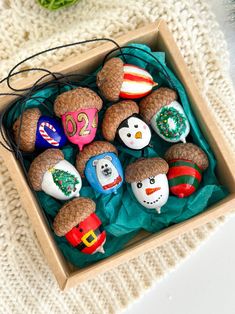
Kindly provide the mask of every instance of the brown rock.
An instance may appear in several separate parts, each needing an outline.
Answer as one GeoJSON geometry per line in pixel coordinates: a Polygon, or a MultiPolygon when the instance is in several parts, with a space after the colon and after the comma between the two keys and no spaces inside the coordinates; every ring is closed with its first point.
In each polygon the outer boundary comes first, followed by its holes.
{"type": "Polygon", "coordinates": [[[125,179],[127,183],[138,182],[150,177],[155,176],[159,174],[166,174],[168,171],[169,167],[167,163],[164,159],[157,157],[153,157],[155,158],[141,158],[137,160],[133,163],[128,165],[125,171],[125,179]]]}
{"type": "Polygon", "coordinates": [[[102,106],[102,100],[95,92],[88,88],[80,87],[71,90],[63,93],[58,96],[55,101],[54,106],[54,111],[57,116],[60,117],[67,112],[72,112],[76,111],[80,109],[84,109],[95,108],[99,111],[101,110],[102,106]]]}
{"type": "Polygon", "coordinates": [[[19,138],[20,143],[19,147],[22,151],[27,152],[33,152],[35,149],[35,144],[37,127],[38,119],[39,119],[41,115],[41,111],[37,108],[33,108],[31,109],[27,109],[23,114],[21,127],[21,131],[20,128],[20,115],[13,125],[13,130],[14,138],[17,145],[19,138]]]}
{"type": "Polygon", "coordinates": [[[168,162],[171,160],[176,159],[180,159],[192,161],[194,163],[203,170],[204,170],[208,167],[209,163],[207,156],[203,150],[196,145],[191,143],[180,143],[172,146],[167,150],[164,157],[168,162]]]}
{"type": "Polygon", "coordinates": [[[172,102],[177,99],[177,95],[175,91],[171,89],[162,87],[154,91],[149,95],[142,99],[139,105],[140,109],[140,113],[144,120],[149,124],[153,116],[163,107],[170,104],[172,102]]]}
{"type": "Polygon", "coordinates": [[[54,232],[55,232],[57,236],[63,236],[70,231],[73,227],[77,226],[80,222],[84,221],[87,217],[95,211],[96,207],[96,206],[95,202],[88,198],[80,197],[81,198],[76,198],[71,201],[70,201],[63,206],[58,213],[55,218],[53,224],[54,232]]]}
{"type": "Polygon", "coordinates": [[[113,141],[115,137],[116,133],[117,130],[122,121],[123,121],[134,114],[138,114],[139,112],[139,108],[137,104],[134,101],[130,100],[124,100],[113,105],[108,108],[105,113],[102,124],[102,132],[105,139],[109,141],[113,141]]]}
{"type": "Polygon", "coordinates": [[[58,149],[48,149],[42,153],[35,158],[31,164],[30,167],[29,171],[28,176],[33,188],[36,192],[41,190],[41,186],[45,172],[52,168],[60,161],[64,159],[64,156],[62,151],[58,149]]]}
{"type": "Polygon", "coordinates": [[[106,62],[103,67],[98,73],[97,76],[97,80],[96,82],[98,87],[105,98],[110,101],[117,101],[119,98],[120,91],[122,86],[124,73],[123,68],[123,61],[119,58],[112,58],[106,62]]]}

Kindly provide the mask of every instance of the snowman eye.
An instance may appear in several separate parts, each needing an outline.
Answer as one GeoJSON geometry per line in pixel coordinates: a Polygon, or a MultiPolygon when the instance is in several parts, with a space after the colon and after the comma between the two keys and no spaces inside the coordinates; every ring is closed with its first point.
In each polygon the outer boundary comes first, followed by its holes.
{"type": "Polygon", "coordinates": [[[154,184],[155,183],[155,179],[154,178],[150,178],[150,184],[154,184]]]}
{"type": "Polygon", "coordinates": [[[134,125],[135,128],[138,128],[138,125],[134,125]]]}
{"type": "Polygon", "coordinates": [[[102,165],[101,168],[102,169],[105,167],[102,165]]]}
{"type": "Polygon", "coordinates": [[[137,183],[137,188],[141,188],[143,184],[140,182],[137,183]]]}
{"type": "Polygon", "coordinates": [[[105,163],[105,167],[108,167],[107,163],[106,165],[105,163]]]}
{"type": "Polygon", "coordinates": [[[127,133],[127,137],[131,137],[131,134],[129,133],[127,133]]]}

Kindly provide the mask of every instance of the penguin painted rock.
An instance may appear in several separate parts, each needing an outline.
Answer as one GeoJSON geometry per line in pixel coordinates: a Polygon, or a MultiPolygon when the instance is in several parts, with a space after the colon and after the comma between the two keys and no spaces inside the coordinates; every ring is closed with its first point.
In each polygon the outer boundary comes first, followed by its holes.
{"type": "Polygon", "coordinates": [[[209,162],[207,156],[203,150],[194,144],[190,143],[180,143],[172,146],[167,150],[165,154],[165,158],[169,164],[169,170],[167,175],[169,182],[170,192],[180,198],[183,198],[189,196],[197,190],[201,181],[202,177],[202,172],[208,168],[209,162]]]}
{"type": "Polygon", "coordinates": [[[78,172],[74,166],[70,163],[64,159],[64,156],[62,151],[58,149],[48,149],[36,157],[31,164],[28,175],[30,183],[35,191],[43,191],[49,195],[57,199],[62,200],[66,200],[70,199],[74,197],[79,197],[79,193],[82,186],[82,181],[80,176],[78,172]]]}
{"type": "Polygon", "coordinates": [[[112,142],[116,138],[125,146],[131,149],[136,150],[140,150],[148,146],[151,139],[151,132],[149,127],[138,115],[139,111],[139,107],[134,101],[128,100],[124,100],[113,105],[108,108],[105,113],[102,124],[102,132],[105,139],[112,142]]]}
{"type": "Polygon", "coordinates": [[[173,143],[181,141],[186,143],[186,138],[190,131],[190,125],[186,115],[181,105],[176,101],[177,95],[175,91],[168,88],[164,88],[162,87],[153,92],[142,100],[139,105],[140,107],[140,113],[143,118],[147,123],[151,125],[154,131],[163,139],[168,142],[173,142],[173,143]]]}
{"type": "Polygon", "coordinates": [[[123,184],[123,170],[120,162],[117,156],[117,150],[111,143],[103,141],[95,141],[85,147],[83,151],[77,154],[76,163],[76,167],[82,177],[86,177],[93,189],[103,194],[117,193],[118,188],[123,184]]]}
{"type": "Polygon", "coordinates": [[[155,209],[159,213],[161,213],[161,207],[167,202],[169,194],[169,189],[168,182],[166,174],[169,168],[167,162],[161,158],[155,157],[153,158],[142,158],[137,160],[133,163],[128,165],[125,171],[125,178],[126,182],[131,184],[132,191],[136,198],[139,203],[146,208],[155,209]]]}
{"type": "Polygon", "coordinates": [[[41,150],[49,148],[60,148],[66,144],[67,140],[66,136],[63,130],[61,123],[57,119],[47,116],[42,115],[41,111],[37,108],[26,109],[23,114],[21,123],[21,116],[17,118],[17,119],[13,125],[13,130],[14,138],[17,145],[19,140],[19,147],[22,151],[27,152],[32,152],[36,150],[41,150]]]}
{"type": "Polygon", "coordinates": [[[94,254],[98,252],[104,253],[104,246],[106,239],[106,233],[99,218],[95,213],[96,205],[93,200],[86,198],[82,197],[68,202],[62,207],[56,216],[53,223],[53,228],[56,235],[60,237],[64,236],[71,246],[77,249],[81,252],[85,254],[94,254]]]}
{"type": "Polygon", "coordinates": [[[106,62],[103,67],[98,73],[96,82],[98,87],[105,98],[110,101],[116,101],[120,98],[127,99],[135,99],[144,97],[152,91],[153,87],[157,85],[153,80],[152,75],[144,69],[134,65],[130,64],[124,64],[120,58],[112,58],[106,62]]]}
{"type": "Polygon", "coordinates": [[[102,107],[102,100],[95,92],[87,88],[79,87],[72,90],[63,93],[56,98],[54,105],[54,110],[56,115],[61,118],[65,133],[69,141],[73,143],[78,145],[80,151],[82,150],[84,145],[91,143],[95,137],[97,129],[98,123],[98,113],[102,107]]]}

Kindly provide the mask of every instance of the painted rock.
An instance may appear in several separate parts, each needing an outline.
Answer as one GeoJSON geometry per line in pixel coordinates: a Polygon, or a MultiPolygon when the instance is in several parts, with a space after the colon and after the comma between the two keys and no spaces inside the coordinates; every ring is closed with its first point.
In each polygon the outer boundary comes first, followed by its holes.
{"type": "Polygon", "coordinates": [[[153,80],[152,76],[144,69],[134,65],[130,64],[124,64],[122,60],[118,58],[112,58],[107,61],[103,67],[97,75],[97,85],[105,98],[110,101],[116,101],[120,98],[129,99],[135,99],[143,97],[147,95],[152,91],[153,87],[157,85],[153,80]]]}
{"type": "Polygon", "coordinates": [[[70,199],[74,197],[79,197],[79,192],[82,186],[82,181],[80,176],[78,172],[74,166],[70,163],[64,159],[64,156],[62,151],[58,149],[48,149],[42,153],[35,158],[31,164],[28,175],[30,182],[32,186],[35,191],[43,191],[49,195],[57,199],[62,200],[66,200],[70,199]]]}
{"type": "Polygon", "coordinates": [[[84,145],[91,143],[94,139],[96,134],[98,123],[98,113],[102,107],[102,101],[100,97],[93,91],[87,88],[78,87],[78,88],[65,92],[58,96],[55,101],[54,106],[54,110],[57,116],[61,118],[65,133],[69,141],[79,146],[79,150],[82,150],[84,145]]]}
{"type": "Polygon", "coordinates": [[[41,150],[49,148],[59,148],[63,147],[66,143],[67,139],[64,133],[63,128],[61,124],[57,119],[47,116],[42,115],[41,112],[38,108],[34,108],[28,109],[23,113],[21,128],[20,127],[21,120],[21,116],[16,120],[13,126],[13,131],[16,144],[19,140],[19,147],[22,151],[27,152],[32,152],[36,149],[37,150],[41,150]]]}
{"type": "Polygon", "coordinates": [[[183,198],[189,196],[197,190],[201,181],[202,177],[202,172],[207,169],[209,163],[206,155],[202,149],[195,145],[191,143],[180,143],[172,146],[167,150],[165,154],[165,158],[169,164],[169,170],[167,175],[169,182],[170,192],[180,198],[183,198]]]}
{"type": "Polygon", "coordinates": [[[95,213],[96,205],[92,200],[87,198],[82,197],[68,202],[62,207],[57,215],[54,220],[53,225],[54,231],[56,235],[60,237],[64,236],[71,246],[86,254],[94,254],[97,252],[104,253],[103,247],[105,243],[106,239],[106,233],[99,218],[95,213]]]}
{"type": "Polygon", "coordinates": [[[168,165],[166,161],[157,157],[152,158],[143,158],[139,159],[133,163],[128,165],[125,172],[125,176],[126,182],[131,184],[132,190],[137,200],[140,204],[146,208],[155,209],[159,214],[161,211],[161,207],[167,202],[169,194],[169,189],[168,182],[166,174],[168,170],[168,165]]]}
{"type": "Polygon", "coordinates": [[[120,162],[117,156],[117,150],[111,143],[103,141],[96,141],[86,146],[82,152],[77,155],[76,163],[76,167],[82,177],[86,177],[93,189],[103,194],[117,193],[118,188],[123,184],[123,170],[120,162]]]}
{"type": "Polygon", "coordinates": [[[177,95],[175,91],[168,88],[160,88],[153,92],[142,100],[140,103],[140,114],[148,124],[150,124],[156,133],[167,142],[177,142],[181,141],[185,143],[186,142],[186,138],[190,131],[190,125],[186,115],[181,105],[176,101],[177,95]]]}
{"type": "Polygon", "coordinates": [[[149,127],[138,115],[139,111],[139,107],[134,101],[128,100],[124,100],[113,105],[108,108],[105,113],[102,124],[102,132],[105,139],[112,142],[115,138],[125,146],[131,149],[135,150],[139,150],[144,148],[149,145],[151,138],[151,132],[149,127]]]}

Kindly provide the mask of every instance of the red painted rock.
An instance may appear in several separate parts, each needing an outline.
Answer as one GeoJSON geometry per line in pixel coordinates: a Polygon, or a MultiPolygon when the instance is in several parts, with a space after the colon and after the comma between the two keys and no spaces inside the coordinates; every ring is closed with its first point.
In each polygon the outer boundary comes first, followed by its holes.
{"type": "Polygon", "coordinates": [[[101,70],[97,75],[97,85],[104,97],[108,100],[112,101],[116,101],[120,98],[129,99],[134,99],[141,98],[147,95],[152,91],[153,87],[157,85],[154,81],[150,73],[144,69],[140,67],[130,64],[124,64],[122,60],[118,58],[112,58],[106,62],[104,66],[101,70]]]}
{"type": "Polygon", "coordinates": [[[103,228],[102,223],[99,218],[94,212],[96,207],[95,203],[90,199],[81,197],[81,198],[72,200],[63,206],[55,218],[53,223],[54,231],[57,236],[64,236],[71,246],[86,254],[93,254],[99,252],[104,253],[103,246],[106,240],[106,233],[103,228]]]}
{"type": "Polygon", "coordinates": [[[169,170],[167,175],[169,183],[170,192],[180,198],[188,197],[197,190],[202,179],[202,173],[208,166],[208,159],[206,155],[202,149],[195,145],[191,143],[184,144],[176,144],[170,147],[165,154],[165,158],[168,162],[169,166],[169,170]]]}

